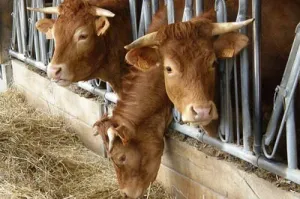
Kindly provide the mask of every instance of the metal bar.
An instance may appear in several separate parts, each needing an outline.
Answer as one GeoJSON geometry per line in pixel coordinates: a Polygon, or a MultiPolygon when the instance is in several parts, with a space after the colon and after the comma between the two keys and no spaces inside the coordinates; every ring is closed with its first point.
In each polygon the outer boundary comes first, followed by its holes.
{"type": "Polygon", "coordinates": [[[14,24],[16,24],[17,40],[18,52],[20,53],[24,53],[23,51],[22,44],[22,40],[20,26],[19,11],[19,4],[18,6],[19,1],[16,2],[15,17],[16,23],[14,24]]]}
{"type": "MultiPolygon", "coordinates": [[[[243,142],[244,150],[247,151],[251,151],[250,147],[251,127],[251,118],[250,114],[249,95],[249,63],[248,48],[246,47],[241,51],[240,55],[241,71],[240,69],[241,81],[241,98],[242,112],[243,134],[243,142]]],[[[247,13],[248,9],[248,0],[239,0],[239,6],[238,13],[236,21],[242,21],[246,20],[247,13]]],[[[247,27],[244,27],[239,31],[243,34],[247,35],[247,27]]]]}
{"type": "MultiPolygon", "coordinates": [[[[233,140],[232,129],[232,112],[231,107],[230,86],[230,75],[232,64],[232,59],[229,63],[229,60],[224,61],[220,59],[219,64],[219,65],[221,76],[220,75],[221,81],[221,87],[220,85],[221,93],[221,113],[220,126],[219,130],[220,138],[223,142],[232,142],[233,140]],[[225,135],[225,138],[223,138],[223,135],[225,135]]],[[[217,16],[217,21],[220,22],[226,22],[227,20],[227,14],[226,5],[224,0],[216,0],[215,3],[215,8],[217,16]]]]}
{"type": "Polygon", "coordinates": [[[175,16],[174,11],[175,13],[174,6],[174,0],[167,0],[167,6],[168,20],[168,24],[176,23],[175,22],[175,16]]]}
{"type": "Polygon", "coordinates": [[[204,11],[204,1],[202,0],[196,0],[196,16],[197,16],[201,15],[204,11]]]}
{"type": "Polygon", "coordinates": [[[273,107],[272,114],[270,120],[268,124],[267,130],[264,136],[263,136],[265,143],[263,144],[267,145],[270,145],[271,141],[274,139],[276,132],[277,125],[279,121],[283,107],[284,93],[281,91],[286,87],[293,65],[293,63],[296,57],[298,46],[299,48],[300,42],[300,26],[299,23],[296,29],[296,34],[292,47],[288,60],[287,65],[284,72],[282,80],[279,87],[276,88],[278,94],[276,97],[273,107]]]}
{"type": "Polygon", "coordinates": [[[22,42],[23,54],[24,52],[27,56],[27,33],[28,35],[27,28],[27,22],[26,7],[25,9],[26,4],[25,0],[21,0],[20,3],[19,9],[19,13],[21,25],[21,34],[22,42]]]}
{"type": "Polygon", "coordinates": [[[235,104],[236,120],[236,129],[237,141],[237,145],[240,145],[240,127],[239,123],[240,119],[239,114],[239,103],[238,86],[238,82],[237,75],[238,77],[237,70],[237,63],[236,63],[237,61],[235,57],[234,62],[234,82],[235,98],[235,104]]]}
{"type": "Polygon", "coordinates": [[[268,154],[265,148],[265,143],[266,143],[264,139],[266,137],[263,137],[263,147],[264,153],[267,158],[273,158],[275,154],[278,147],[280,136],[281,138],[282,131],[288,115],[290,106],[292,101],[292,98],[296,89],[300,72],[300,47],[299,45],[297,52],[295,60],[289,77],[286,88],[287,90],[286,101],[286,105],[285,109],[280,126],[276,139],[274,146],[274,148],[271,154],[272,155],[268,154]]]}
{"type": "Polygon", "coordinates": [[[192,17],[192,4],[193,6],[192,2],[193,4],[192,0],[185,0],[185,5],[183,17],[182,21],[185,22],[183,21],[187,21],[191,19],[192,17]]]}
{"type": "MultiPolygon", "coordinates": [[[[29,26],[29,34],[28,49],[27,48],[28,52],[28,56],[31,57],[33,56],[33,48],[34,38],[34,34],[35,26],[33,17],[34,15],[33,16],[34,11],[30,11],[30,17],[28,18],[29,26]]],[[[33,7],[32,5],[35,5],[33,4],[34,0],[31,0],[31,5],[33,7]]]]}
{"type": "Polygon", "coordinates": [[[157,11],[159,8],[159,1],[157,0],[151,0],[152,2],[152,15],[154,15],[157,11]]]}
{"type": "MultiPolygon", "coordinates": [[[[143,4],[142,7],[140,19],[139,25],[138,38],[144,35],[145,33],[145,20],[144,15],[145,9],[143,4]]],[[[144,5],[144,2],[143,3],[144,5]]]]}
{"type": "Polygon", "coordinates": [[[241,159],[261,168],[265,169],[277,175],[281,176],[298,184],[300,184],[300,172],[299,170],[287,168],[284,164],[278,162],[274,162],[267,159],[262,156],[255,156],[250,153],[245,151],[240,147],[233,144],[228,143],[224,143],[207,135],[192,127],[186,125],[182,125],[173,122],[170,127],[176,130],[197,140],[202,142],[213,146],[221,150],[241,159]]]}
{"type": "Polygon", "coordinates": [[[36,67],[46,72],[46,70],[47,70],[45,65],[41,62],[39,62],[30,58],[27,57],[23,54],[16,52],[12,50],[10,50],[9,53],[12,57],[16,58],[26,63],[36,67]]]}
{"type": "Polygon", "coordinates": [[[11,47],[14,51],[16,47],[16,12],[17,8],[16,4],[17,0],[14,0],[13,2],[13,6],[12,19],[13,17],[12,24],[12,34],[11,47]]]}
{"type": "Polygon", "coordinates": [[[130,14],[131,20],[132,30],[133,40],[136,40],[138,38],[137,35],[137,20],[136,5],[136,1],[134,0],[129,0],[130,10],[130,14]]]}
{"type": "Polygon", "coordinates": [[[143,0],[143,5],[144,13],[144,17],[143,15],[145,22],[145,33],[149,32],[148,31],[148,28],[151,23],[151,16],[152,18],[151,11],[151,1],[149,0],[143,0]]]}
{"type": "MultiPolygon", "coordinates": [[[[295,127],[295,112],[294,114],[295,108],[295,97],[294,95],[291,99],[291,103],[289,112],[288,113],[286,124],[286,128],[287,136],[286,138],[287,142],[287,153],[288,167],[292,169],[297,169],[297,163],[298,165],[297,158],[297,143],[295,127]]],[[[288,103],[288,100],[286,100],[286,103],[288,103]]]]}
{"type": "MultiPolygon", "coordinates": [[[[38,36],[39,40],[39,48],[41,57],[41,61],[46,65],[47,64],[46,49],[46,40],[45,36],[42,32],[38,32],[39,38],[38,36]]],[[[39,20],[45,17],[43,13],[38,12],[37,15],[37,20],[39,20]]],[[[38,0],[37,5],[37,7],[44,7],[43,0],[38,0]]]]}
{"type": "Polygon", "coordinates": [[[253,149],[256,155],[260,155],[261,151],[262,131],[262,127],[261,94],[261,89],[260,68],[260,52],[261,42],[260,38],[261,28],[261,1],[259,0],[253,0],[252,3],[252,17],[256,19],[255,20],[253,24],[253,71],[254,76],[253,80],[254,106],[254,114],[253,119],[254,129],[253,127],[254,133],[254,138],[253,149]]]}

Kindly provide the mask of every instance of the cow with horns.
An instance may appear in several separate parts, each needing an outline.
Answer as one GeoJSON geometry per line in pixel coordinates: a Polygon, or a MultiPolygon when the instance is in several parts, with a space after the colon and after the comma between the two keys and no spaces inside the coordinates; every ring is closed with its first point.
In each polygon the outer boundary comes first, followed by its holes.
{"type": "Polygon", "coordinates": [[[110,84],[117,93],[121,90],[121,79],[123,75],[127,73],[127,67],[124,58],[127,51],[122,47],[132,41],[129,11],[129,3],[125,0],[116,0],[112,1],[108,0],[97,1],[93,0],[66,0],[57,7],[37,8],[27,8],[30,10],[51,14],[58,14],[57,20],[44,18],[35,23],[38,30],[47,34],[48,38],[53,38],[55,42],[55,48],[53,57],[47,68],[47,73],[49,77],[58,84],[62,86],[67,86],[73,82],[88,80],[95,78],[99,78],[110,83],[110,84]]]}
{"type": "MultiPolygon", "coordinates": [[[[238,54],[248,43],[248,37],[242,34],[233,31],[245,26],[253,21],[253,18],[242,22],[236,22],[220,24],[213,24],[210,20],[200,17],[184,23],[177,23],[162,27],[157,31],[140,38],[124,48],[129,49],[149,48],[153,51],[151,55],[156,54],[158,62],[152,66],[161,66],[165,81],[166,91],[170,99],[181,113],[183,122],[190,122],[200,124],[210,136],[216,136],[216,125],[213,121],[218,119],[218,114],[214,99],[215,78],[216,74],[215,63],[218,58],[231,58],[238,54]],[[215,35],[220,35],[217,39],[215,35]]],[[[150,59],[154,59],[145,53],[144,57],[138,59],[144,59],[145,63],[150,59]]],[[[148,69],[143,66],[141,70],[148,69]]]]}
{"type": "MultiPolygon", "coordinates": [[[[95,124],[99,133],[103,138],[108,154],[114,165],[117,175],[121,192],[126,196],[132,198],[137,198],[141,196],[150,183],[155,180],[161,160],[164,144],[163,137],[168,125],[171,121],[171,104],[167,96],[165,88],[164,75],[168,74],[172,75],[168,69],[163,73],[161,60],[158,54],[157,49],[145,46],[146,47],[140,47],[140,40],[136,40],[138,41],[127,48],[137,45],[141,48],[131,49],[126,56],[127,62],[133,66],[128,75],[125,76],[122,82],[124,89],[116,106],[111,117],[105,116],[95,124]]],[[[213,64],[216,57],[222,57],[229,50],[234,52],[231,56],[235,55],[248,44],[247,36],[238,33],[232,32],[252,22],[252,20],[236,23],[226,23],[222,24],[214,23],[203,17],[198,17],[189,22],[181,22],[166,26],[161,28],[158,32],[150,35],[160,36],[163,41],[169,47],[170,43],[175,41],[180,42],[181,56],[187,56],[201,63],[203,77],[208,76],[210,79],[214,74],[213,64]],[[199,51],[195,55],[199,60],[194,57],[189,53],[196,49],[199,51]],[[214,35],[222,35],[216,39],[214,35]],[[194,42],[191,46],[190,38],[194,42]]],[[[145,44],[151,40],[146,39],[142,39],[145,44]]],[[[214,84],[213,80],[205,83],[214,84]]],[[[181,65],[177,65],[178,73],[181,65]]],[[[210,116],[209,120],[216,119],[210,116]]],[[[212,99],[208,104],[213,104],[212,99]]],[[[213,132],[208,131],[211,136],[213,132]]]]}

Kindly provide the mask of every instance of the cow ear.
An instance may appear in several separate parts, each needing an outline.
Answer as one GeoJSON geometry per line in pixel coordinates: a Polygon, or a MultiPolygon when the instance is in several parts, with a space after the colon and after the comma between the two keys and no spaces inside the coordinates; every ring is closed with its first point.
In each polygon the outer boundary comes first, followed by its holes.
{"type": "Polygon", "coordinates": [[[96,18],[95,24],[96,28],[96,32],[98,36],[104,35],[106,33],[110,26],[110,24],[107,18],[105,17],[101,17],[97,19],[96,18]]]}
{"type": "Polygon", "coordinates": [[[157,51],[157,49],[149,47],[145,47],[141,48],[138,48],[130,50],[126,55],[125,59],[129,64],[142,71],[146,71],[154,67],[156,67],[160,66],[160,60],[159,55],[157,51]]]}
{"type": "Polygon", "coordinates": [[[51,19],[43,18],[45,19],[40,19],[40,20],[35,23],[37,24],[35,24],[37,29],[41,32],[45,33],[47,37],[47,39],[52,39],[53,37],[51,29],[52,29],[55,22],[55,20],[51,19]]]}
{"type": "Polygon", "coordinates": [[[248,42],[249,40],[247,36],[237,32],[230,32],[232,33],[227,33],[220,36],[218,38],[214,43],[214,47],[216,54],[217,57],[220,58],[231,58],[235,56],[244,48],[248,45],[248,42]]]}

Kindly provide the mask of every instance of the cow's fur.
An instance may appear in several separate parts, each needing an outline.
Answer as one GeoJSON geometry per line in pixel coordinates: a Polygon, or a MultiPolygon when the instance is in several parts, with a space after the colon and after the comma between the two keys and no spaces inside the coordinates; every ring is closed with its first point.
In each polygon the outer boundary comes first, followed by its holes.
{"type": "MultiPolygon", "coordinates": [[[[118,138],[114,142],[112,149],[108,154],[114,164],[117,175],[120,188],[127,196],[134,198],[140,197],[149,184],[155,180],[160,164],[164,146],[163,136],[168,126],[172,119],[171,114],[171,104],[167,96],[164,85],[163,74],[160,67],[154,66],[147,72],[142,72],[132,67],[129,73],[123,79],[123,92],[120,92],[119,99],[111,117],[105,116],[99,121],[95,125],[103,139],[107,150],[109,141],[107,134],[108,128],[112,127],[117,130],[118,138]]],[[[130,51],[127,56],[130,64],[147,66],[146,65],[156,64],[156,60],[145,62],[140,62],[137,60],[142,56],[145,51],[151,51],[156,54],[155,50],[149,48],[130,51]],[[133,55],[137,59],[131,60],[133,55]]]]}
{"type": "MultiPolygon", "coordinates": [[[[49,67],[54,67],[60,65],[62,68],[62,78],[66,79],[70,82],[74,82],[96,78],[108,81],[116,92],[121,91],[121,79],[123,75],[127,73],[126,63],[124,61],[125,54],[126,52],[123,47],[132,40],[129,6],[128,0],[69,0],[65,0],[59,7],[60,14],[54,25],[54,35],[56,48],[49,67]],[[115,17],[110,18],[93,16],[89,11],[92,5],[109,10],[115,14],[115,17]],[[84,44],[78,44],[74,35],[77,30],[85,26],[88,33],[88,41],[84,44]],[[101,28],[105,28],[108,27],[108,29],[101,32],[101,28]]],[[[53,27],[47,27],[50,29],[53,27]]]]}

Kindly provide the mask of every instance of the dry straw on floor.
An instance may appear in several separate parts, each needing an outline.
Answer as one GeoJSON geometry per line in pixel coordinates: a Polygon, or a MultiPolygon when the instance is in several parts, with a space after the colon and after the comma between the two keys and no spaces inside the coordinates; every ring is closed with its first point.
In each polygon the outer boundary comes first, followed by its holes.
{"type": "MultiPolygon", "coordinates": [[[[120,198],[115,175],[112,166],[107,160],[96,155],[86,149],[78,139],[70,127],[59,117],[55,117],[37,110],[27,105],[23,96],[15,90],[11,90],[3,94],[0,94],[0,198],[44,199],[65,198],[87,198],[91,199],[120,198]]],[[[165,199],[169,197],[160,185],[156,184],[152,186],[149,198],[165,199]]]]}

